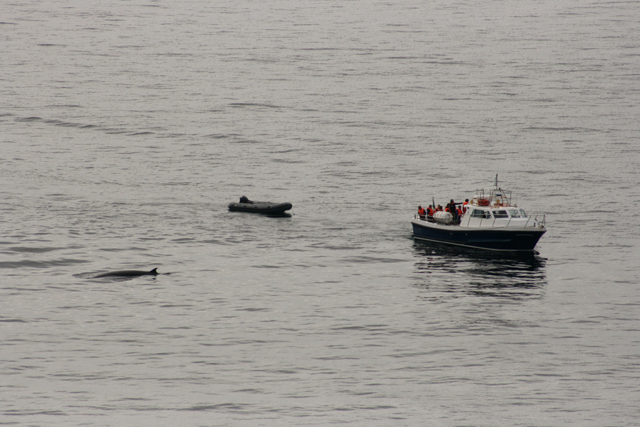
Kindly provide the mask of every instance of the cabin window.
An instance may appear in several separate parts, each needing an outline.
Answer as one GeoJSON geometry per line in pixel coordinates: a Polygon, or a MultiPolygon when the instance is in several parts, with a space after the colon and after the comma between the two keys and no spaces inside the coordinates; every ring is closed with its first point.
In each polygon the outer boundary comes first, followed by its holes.
{"type": "Polygon", "coordinates": [[[527,216],[527,215],[524,209],[520,209],[520,211],[521,217],[526,218],[527,216]]]}
{"type": "Polygon", "coordinates": [[[496,219],[501,218],[508,218],[508,214],[506,210],[497,210],[493,211],[494,216],[496,219]]]}
{"type": "Polygon", "coordinates": [[[474,218],[482,218],[484,219],[491,218],[491,212],[489,211],[474,209],[471,214],[471,217],[474,218]]]}
{"type": "Polygon", "coordinates": [[[520,216],[519,210],[515,209],[509,209],[508,211],[510,216],[513,218],[519,218],[520,216]]]}

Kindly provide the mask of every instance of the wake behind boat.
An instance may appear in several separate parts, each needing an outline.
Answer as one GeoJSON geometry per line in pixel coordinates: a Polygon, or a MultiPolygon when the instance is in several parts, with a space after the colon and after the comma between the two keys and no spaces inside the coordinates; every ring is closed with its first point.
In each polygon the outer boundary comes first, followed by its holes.
{"type": "Polygon", "coordinates": [[[236,211],[258,213],[272,215],[283,215],[288,210],[292,209],[292,203],[285,203],[263,202],[249,200],[246,196],[241,196],[239,203],[230,203],[228,209],[231,211],[236,211]]]}
{"type": "Polygon", "coordinates": [[[451,202],[447,206],[447,211],[443,210],[434,212],[435,206],[429,206],[429,213],[423,210],[411,221],[413,229],[413,235],[415,239],[488,250],[503,251],[532,251],[541,237],[546,231],[544,215],[528,216],[524,210],[511,203],[511,192],[503,190],[498,187],[498,179],[496,174],[495,183],[495,189],[486,197],[483,190],[477,190],[472,200],[463,204],[451,202]]]}

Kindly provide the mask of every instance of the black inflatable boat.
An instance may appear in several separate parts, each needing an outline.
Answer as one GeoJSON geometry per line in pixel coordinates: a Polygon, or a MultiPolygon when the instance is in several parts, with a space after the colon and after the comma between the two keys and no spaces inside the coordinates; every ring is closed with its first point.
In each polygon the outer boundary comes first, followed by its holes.
{"type": "Polygon", "coordinates": [[[285,213],[285,211],[292,209],[292,203],[282,203],[266,202],[252,201],[243,195],[238,203],[231,203],[228,207],[230,211],[236,211],[258,213],[273,215],[281,215],[285,213]]]}

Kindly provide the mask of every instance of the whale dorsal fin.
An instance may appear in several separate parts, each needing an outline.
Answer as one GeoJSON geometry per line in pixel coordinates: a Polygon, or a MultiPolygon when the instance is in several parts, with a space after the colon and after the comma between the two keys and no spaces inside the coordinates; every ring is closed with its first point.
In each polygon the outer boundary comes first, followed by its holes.
{"type": "Polygon", "coordinates": [[[156,268],[152,269],[149,273],[150,274],[158,274],[157,269],[158,268],[156,268]]]}

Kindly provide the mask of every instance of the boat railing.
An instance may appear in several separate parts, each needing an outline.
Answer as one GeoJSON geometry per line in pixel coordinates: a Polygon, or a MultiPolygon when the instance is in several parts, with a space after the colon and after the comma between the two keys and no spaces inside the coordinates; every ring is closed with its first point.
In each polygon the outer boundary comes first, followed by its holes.
{"type": "Polygon", "coordinates": [[[414,219],[419,220],[430,222],[435,222],[432,215],[431,217],[430,215],[420,216],[419,214],[415,214],[414,217],[414,219]]]}
{"type": "Polygon", "coordinates": [[[542,214],[536,213],[536,214],[528,216],[527,222],[524,227],[545,228],[546,226],[546,214],[542,214]]]}
{"type": "Polygon", "coordinates": [[[490,222],[490,225],[487,227],[496,228],[506,228],[509,226],[510,220],[505,224],[503,225],[499,223],[498,227],[497,225],[496,227],[496,220],[498,219],[492,216],[491,218],[482,218],[480,222],[479,227],[482,227],[483,225],[487,226],[487,222],[490,222]]]}
{"type": "MultiPolygon", "coordinates": [[[[510,227],[512,221],[512,217],[509,217],[506,223],[500,222],[496,225],[497,220],[503,221],[507,218],[496,218],[493,216],[490,218],[481,218],[479,227],[504,228],[510,227]]],[[[546,228],[546,214],[536,214],[527,216],[527,220],[523,227],[542,228],[546,228]]],[[[429,222],[435,222],[434,218],[429,216],[421,217],[416,213],[413,218],[429,222]]],[[[448,225],[459,225],[461,218],[458,218],[459,220],[448,225]]],[[[514,227],[523,226],[520,224],[515,224],[514,227]]]]}
{"type": "Polygon", "coordinates": [[[510,206],[512,198],[511,196],[512,192],[509,190],[504,190],[500,188],[495,189],[490,191],[490,200],[492,203],[495,202],[499,205],[506,206],[510,206]]]}
{"type": "MultiPolygon", "coordinates": [[[[480,221],[479,227],[503,228],[507,228],[511,226],[512,217],[507,218],[496,218],[492,216],[491,218],[482,218],[480,221]],[[507,220],[505,223],[501,221],[507,220]],[[501,222],[496,223],[496,221],[500,221],[501,222]]],[[[535,214],[535,215],[527,217],[527,221],[523,227],[545,228],[546,224],[545,225],[546,214],[535,214]]],[[[514,224],[515,227],[522,226],[522,224],[514,224]]]]}

